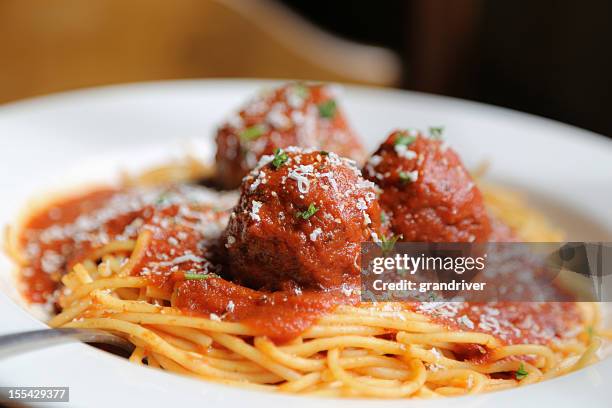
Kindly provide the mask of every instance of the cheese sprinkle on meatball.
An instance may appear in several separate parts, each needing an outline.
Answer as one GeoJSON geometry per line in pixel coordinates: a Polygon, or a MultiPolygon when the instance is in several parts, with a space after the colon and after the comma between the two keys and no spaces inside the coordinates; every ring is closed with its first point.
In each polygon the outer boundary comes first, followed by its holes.
{"type": "Polygon", "coordinates": [[[376,183],[383,191],[380,198],[381,206],[390,219],[394,234],[401,237],[401,241],[424,242],[484,242],[488,240],[491,230],[490,222],[481,193],[462,163],[458,155],[442,141],[431,137],[427,137],[415,130],[394,131],[370,158],[364,168],[364,177],[376,183]]]}
{"type": "Polygon", "coordinates": [[[362,178],[361,173],[354,161],[340,157],[334,153],[317,150],[290,147],[284,150],[279,149],[275,154],[262,157],[258,166],[245,177],[241,187],[241,197],[231,216],[224,238],[230,272],[233,278],[250,287],[274,290],[297,288],[316,289],[338,287],[347,282],[354,282],[359,275],[361,242],[378,240],[381,226],[381,216],[375,184],[362,178]]]}
{"type": "Polygon", "coordinates": [[[276,149],[291,146],[311,147],[334,152],[359,161],[365,158],[365,153],[356,135],[349,126],[337,100],[338,91],[332,86],[293,83],[268,91],[251,101],[239,112],[230,117],[217,131],[216,140],[217,145],[216,160],[218,182],[225,188],[231,189],[239,186],[242,178],[255,166],[261,156],[273,154],[276,149]]]}

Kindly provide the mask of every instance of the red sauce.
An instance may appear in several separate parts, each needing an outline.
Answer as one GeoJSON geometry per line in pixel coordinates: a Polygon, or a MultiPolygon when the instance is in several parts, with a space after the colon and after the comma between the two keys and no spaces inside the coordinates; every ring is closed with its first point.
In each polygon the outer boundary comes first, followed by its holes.
{"type": "Polygon", "coordinates": [[[416,310],[430,315],[434,320],[451,328],[466,331],[474,330],[491,334],[495,336],[505,344],[547,344],[552,338],[561,336],[565,333],[569,333],[581,320],[581,316],[575,304],[567,302],[507,302],[485,303],[470,303],[462,302],[449,306],[449,304],[437,306],[432,303],[420,303],[416,310]]]}
{"type": "Polygon", "coordinates": [[[56,289],[65,264],[65,259],[57,259],[57,267],[47,271],[43,267],[43,254],[49,251],[58,254],[64,252],[73,251],[73,240],[70,236],[63,239],[54,239],[47,242],[40,242],[39,237],[40,232],[56,225],[63,225],[73,222],[79,215],[91,212],[103,206],[113,195],[115,191],[111,189],[99,189],[81,196],[70,198],[54,204],[35,214],[28,220],[24,227],[23,233],[20,238],[20,245],[25,249],[30,265],[21,272],[20,278],[24,284],[23,294],[30,302],[43,303],[50,294],[56,289]]]}
{"type": "Polygon", "coordinates": [[[179,266],[187,272],[202,272],[213,266],[204,259],[205,251],[199,244],[205,240],[206,228],[215,230],[219,235],[227,220],[228,211],[214,208],[213,202],[198,202],[194,198],[198,193],[198,189],[185,186],[179,186],[174,188],[149,190],[135,189],[95,191],[54,204],[36,214],[25,223],[20,240],[28,265],[21,273],[25,297],[35,303],[52,302],[63,274],[75,264],[82,261],[91,251],[102,247],[109,242],[117,240],[134,240],[144,227],[154,232],[152,242],[142,262],[135,269],[135,273],[148,276],[161,286],[166,282],[166,275],[174,271],[171,265],[165,265],[175,258],[185,259],[179,266]]]}
{"type": "Polygon", "coordinates": [[[340,290],[324,291],[306,291],[296,293],[292,291],[279,291],[269,293],[250,289],[219,278],[214,278],[201,281],[186,281],[179,284],[177,288],[176,306],[184,310],[197,314],[205,312],[223,316],[225,320],[242,322],[256,330],[258,334],[267,336],[278,342],[283,342],[292,339],[310,327],[323,315],[330,312],[339,304],[355,303],[359,300],[354,296],[347,296],[340,290]]]}
{"type": "MultiPolygon", "coordinates": [[[[571,336],[581,322],[581,316],[575,304],[558,302],[500,302],[487,304],[477,303],[461,303],[456,312],[448,316],[440,314],[435,311],[429,312],[434,320],[454,330],[474,330],[491,334],[504,344],[537,344],[544,345],[549,344],[552,339],[558,339],[571,336]],[[466,326],[466,318],[474,323],[474,328],[466,326]]],[[[459,358],[481,363],[486,363],[491,355],[492,350],[484,348],[478,345],[472,344],[458,347],[456,351],[459,358]]]]}
{"type": "MultiPolygon", "coordinates": [[[[295,337],[310,327],[323,315],[330,312],[339,304],[357,304],[359,299],[350,289],[356,287],[356,282],[347,282],[342,289],[306,290],[293,289],[273,292],[251,289],[221,278],[212,277],[204,280],[184,280],[185,273],[204,273],[221,272],[210,260],[209,250],[224,229],[227,222],[229,204],[223,204],[219,198],[203,199],[197,187],[176,186],[168,189],[148,190],[135,189],[117,190],[100,190],[56,203],[36,214],[26,223],[20,241],[29,264],[21,273],[25,296],[34,303],[53,302],[60,286],[59,280],[69,266],[82,259],[87,252],[115,239],[135,239],[144,227],[152,232],[152,241],[146,255],[132,273],[150,278],[152,284],[174,292],[175,306],[188,313],[242,322],[253,328],[257,333],[281,342],[295,337]]],[[[526,343],[545,344],[568,333],[581,322],[577,307],[570,303],[549,303],[447,304],[421,303],[404,305],[410,309],[428,315],[435,321],[453,329],[490,333],[506,344],[526,343]]],[[[464,349],[466,359],[483,360],[487,351],[467,345],[464,349]]]]}

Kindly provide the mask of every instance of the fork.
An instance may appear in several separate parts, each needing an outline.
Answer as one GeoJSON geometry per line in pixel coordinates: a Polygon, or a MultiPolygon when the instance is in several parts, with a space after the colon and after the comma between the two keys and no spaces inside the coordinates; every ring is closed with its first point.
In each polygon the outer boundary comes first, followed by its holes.
{"type": "Polygon", "coordinates": [[[0,359],[34,350],[72,342],[81,342],[111,347],[104,349],[118,355],[123,355],[131,353],[134,348],[133,344],[121,337],[101,330],[74,328],[57,328],[53,329],[45,329],[9,334],[0,336],[0,359]],[[122,353],[114,351],[122,351],[122,353]]]}

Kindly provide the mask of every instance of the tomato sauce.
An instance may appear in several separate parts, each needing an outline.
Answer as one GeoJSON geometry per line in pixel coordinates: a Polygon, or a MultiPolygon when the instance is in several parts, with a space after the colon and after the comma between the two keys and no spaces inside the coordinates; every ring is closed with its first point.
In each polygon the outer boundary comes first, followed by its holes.
{"type": "Polygon", "coordinates": [[[69,236],[56,237],[52,239],[41,239],[40,232],[47,230],[56,225],[63,225],[71,223],[81,215],[91,212],[103,206],[116,192],[112,189],[99,189],[80,196],[74,197],[55,203],[33,215],[25,224],[19,243],[24,250],[29,262],[28,266],[21,271],[20,278],[23,283],[23,294],[29,301],[37,303],[44,303],[49,295],[56,289],[64,267],[66,263],[64,258],[54,254],[72,252],[74,240],[69,236]]]}
{"type": "Polygon", "coordinates": [[[338,304],[356,304],[359,300],[358,296],[348,295],[339,289],[326,291],[288,291],[266,292],[250,289],[219,278],[212,278],[202,281],[186,281],[179,284],[177,288],[176,306],[191,313],[199,314],[203,312],[210,313],[230,321],[239,321],[251,327],[260,335],[265,335],[278,342],[284,342],[292,339],[309,328],[322,316],[332,311],[338,304]]]}
{"type": "MultiPolygon", "coordinates": [[[[223,198],[200,187],[176,186],[168,188],[146,189],[98,190],[53,204],[32,216],[25,225],[20,240],[28,265],[23,269],[20,277],[25,298],[35,303],[56,302],[61,277],[70,266],[82,259],[90,252],[114,240],[135,239],[144,228],[151,231],[152,239],[143,259],[132,271],[134,275],[148,277],[153,285],[173,292],[174,305],[187,313],[227,321],[243,322],[261,335],[265,335],[279,342],[290,340],[309,328],[322,316],[333,311],[337,305],[359,305],[358,281],[346,282],[340,287],[303,290],[296,286],[273,292],[252,289],[223,278],[228,276],[214,260],[212,252],[226,225],[236,196],[223,198]],[[185,279],[194,275],[199,279],[185,279]]],[[[492,334],[505,344],[546,344],[571,332],[580,324],[580,315],[576,305],[569,303],[497,303],[493,304],[425,302],[405,304],[405,308],[430,316],[432,320],[454,330],[475,331],[492,334]]],[[[467,346],[463,349],[467,358],[478,360],[486,359],[486,350],[467,346]]]]}

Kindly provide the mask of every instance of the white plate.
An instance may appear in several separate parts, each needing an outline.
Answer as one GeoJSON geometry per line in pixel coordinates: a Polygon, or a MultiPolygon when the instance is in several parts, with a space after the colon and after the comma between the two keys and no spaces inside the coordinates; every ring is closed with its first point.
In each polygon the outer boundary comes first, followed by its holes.
{"type": "MultiPolygon", "coordinates": [[[[101,88],[35,99],[0,108],[0,188],[4,193],[0,202],[0,226],[12,221],[27,198],[43,191],[85,181],[112,178],[121,169],[135,169],[190,150],[209,158],[214,149],[211,137],[217,124],[229,113],[263,86],[271,86],[271,81],[179,81],[101,88]]],[[[516,112],[448,98],[399,91],[348,87],[340,101],[369,149],[373,149],[393,128],[445,125],[447,139],[461,154],[468,166],[474,166],[483,160],[491,161],[490,177],[528,192],[533,205],[543,208],[575,240],[612,240],[612,142],[592,133],[555,122],[516,112]]],[[[118,358],[85,345],[73,343],[0,361],[0,386],[70,386],[71,403],[76,406],[172,406],[186,404],[263,407],[278,406],[309,407],[313,405],[334,407],[411,406],[444,407],[449,401],[411,401],[323,400],[248,391],[185,378],[129,364],[118,358]]],[[[497,407],[564,406],[608,406],[612,398],[612,359],[607,359],[582,371],[536,385],[513,390],[451,400],[455,407],[493,406],[497,407]]],[[[11,266],[5,257],[0,256],[0,334],[44,326],[20,305],[10,276],[11,266]]]]}

